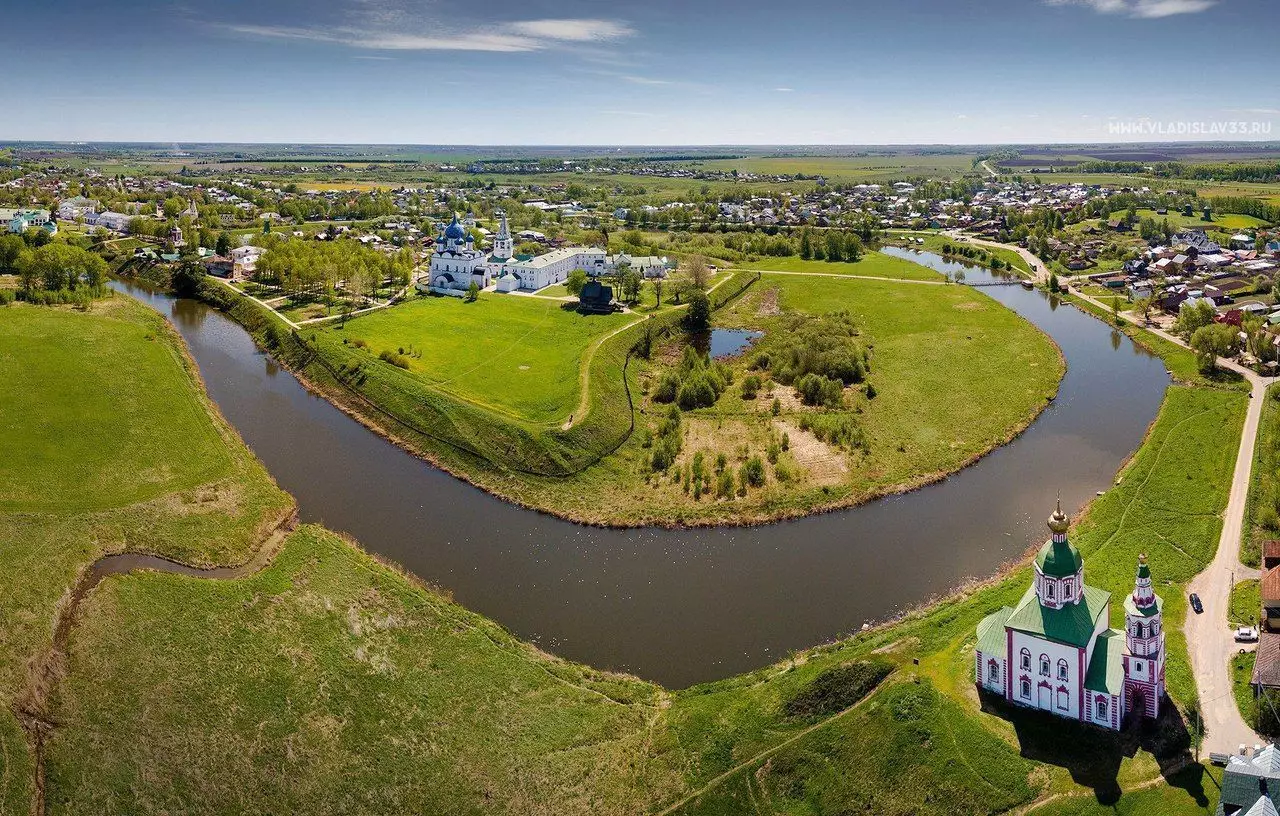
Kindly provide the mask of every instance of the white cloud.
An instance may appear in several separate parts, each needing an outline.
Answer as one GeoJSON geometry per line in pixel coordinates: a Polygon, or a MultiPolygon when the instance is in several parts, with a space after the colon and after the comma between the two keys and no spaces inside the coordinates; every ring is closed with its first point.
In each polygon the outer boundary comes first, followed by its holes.
{"type": "Polygon", "coordinates": [[[774,91],[779,92],[789,93],[794,91],[794,89],[789,87],[777,87],[774,91]]]}
{"type": "Polygon", "coordinates": [[[669,80],[660,79],[635,75],[619,75],[621,79],[632,84],[652,86],[656,86],[669,85],[674,84],[669,80]]]}
{"type": "Polygon", "coordinates": [[[1176,15],[1202,12],[1216,5],[1220,0],[1043,0],[1047,5],[1054,6],[1078,5],[1088,7],[1099,13],[1106,14],[1123,14],[1132,18],[1155,19],[1176,15]]]}
{"type": "Polygon", "coordinates": [[[267,39],[306,41],[373,50],[404,51],[459,51],[524,52],[544,50],[568,43],[587,43],[606,42],[631,36],[636,32],[622,22],[597,19],[545,19],[520,21],[471,29],[444,30],[427,25],[395,6],[363,3],[358,25],[316,26],[282,26],[230,23],[216,24],[221,28],[236,34],[267,39]]]}
{"type": "Polygon", "coordinates": [[[514,22],[507,27],[512,31],[533,38],[577,42],[612,40],[634,35],[634,30],[625,24],[615,21],[596,19],[545,19],[514,22]]]}

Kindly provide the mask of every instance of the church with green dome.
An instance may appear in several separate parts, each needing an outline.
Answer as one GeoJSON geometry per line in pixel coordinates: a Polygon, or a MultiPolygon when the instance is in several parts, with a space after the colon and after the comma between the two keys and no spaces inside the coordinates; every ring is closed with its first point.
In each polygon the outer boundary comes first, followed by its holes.
{"type": "Polygon", "coordinates": [[[1133,593],[1125,599],[1125,630],[1110,628],[1110,592],[1085,584],[1083,559],[1067,537],[1069,522],[1059,503],[1048,522],[1051,534],[1034,559],[1034,581],[1016,607],[1005,607],[987,616],[978,626],[974,677],[979,687],[1010,702],[1116,730],[1129,715],[1157,718],[1165,692],[1165,640],[1162,625],[1162,602],[1152,589],[1151,575],[1145,556],[1140,556],[1133,593]]]}

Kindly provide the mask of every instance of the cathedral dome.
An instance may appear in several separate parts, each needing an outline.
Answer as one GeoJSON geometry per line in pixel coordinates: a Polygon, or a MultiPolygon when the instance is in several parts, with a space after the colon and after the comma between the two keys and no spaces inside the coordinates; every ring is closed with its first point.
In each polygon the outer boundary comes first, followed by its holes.
{"type": "Polygon", "coordinates": [[[1078,551],[1066,538],[1065,534],[1069,526],[1069,520],[1062,511],[1060,502],[1048,521],[1048,525],[1053,535],[1040,549],[1036,557],[1035,562],[1041,573],[1047,576],[1059,578],[1074,575],[1082,568],[1082,559],[1078,551]]]}
{"type": "Polygon", "coordinates": [[[455,214],[453,221],[446,229],[444,234],[446,239],[459,240],[464,240],[467,235],[465,228],[459,223],[455,214]]]}

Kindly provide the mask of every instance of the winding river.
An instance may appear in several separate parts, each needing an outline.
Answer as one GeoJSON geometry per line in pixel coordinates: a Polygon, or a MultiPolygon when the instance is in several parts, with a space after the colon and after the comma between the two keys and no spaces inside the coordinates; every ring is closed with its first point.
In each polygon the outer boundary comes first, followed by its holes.
{"type": "MultiPolygon", "coordinates": [[[[1073,511],[1110,483],[1119,464],[1136,448],[1157,411],[1169,379],[1161,362],[1106,325],[1042,293],[999,285],[982,290],[1030,320],[1059,343],[1069,366],[1056,400],[1022,436],[942,483],[849,510],[760,527],[685,531],[600,529],[578,526],[501,502],[401,451],[310,393],[257,348],[238,324],[203,304],[118,283],[117,287],[169,316],[187,342],[213,398],[281,485],[297,498],[301,519],[350,533],[367,549],[390,558],[516,633],[564,657],[681,687],[750,670],[925,601],[971,577],[987,576],[1044,535],[1043,521],[1058,490],[1073,511]]],[[[943,260],[940,256],[890,248],[886,251],[948,273],[963,269],[969,283],[994,280],[992,273],[943,260]]]]}

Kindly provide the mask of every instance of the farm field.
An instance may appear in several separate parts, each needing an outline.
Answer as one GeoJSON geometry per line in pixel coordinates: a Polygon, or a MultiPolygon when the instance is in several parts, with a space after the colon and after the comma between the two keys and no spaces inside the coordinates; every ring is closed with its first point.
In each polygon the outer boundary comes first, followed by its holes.
{"type": "Polygon", "coordinates": [[[407,365],[407,370],[427,384],[461,398],[536,423],[564,422],[577,405],[584,354],[596,340],[638,319],[628,314],[582,315],[570,305],[544,299],[484,293],[473,304],[451,297],[421,297],[347,321],[345,327],[325,327],[322,331],[356,345],[358,340],[367,344],[367,354],[374,359],[385,353],[399,355],[407,365]]]}
{"type": "MultiPolygon", "coordinates": [[[[1136,211],[1138,218],[1152,218],[1158,222],[1167,219],[1174,229],[1183,229],[1191,227],[1222,231],[1232,231],[1266,226],[1266,222],[1252,216],[1235,213],[1213,213],[1212,221],[1206,221],[1198,215],[1188,217],[1179,212],[1170,211],[1167,215],[1158,215],[1155,210],[1141,209],[1136,211]]],[[[1119,211],[1111,214],[1112,218],[1123,217],[1126,211],[1119,211]]]]}
{"type": "Polygon", "coordinates": [[[770,258],[737,264],[737,268],[766,271],[817,273],[828,275],[846,275],[854,277],[884,277],[905,280],[942,281],[943,275],[918,264],[874,252],[868,252],[857,263],[833,262],[818,260],[806,260],[795,256],[770,258]]]}
{"type": "Polygon", "coordinates": [[[721,159],[699,162],[698,167],[709,170],[737,170],[742,173],[781,175],[786,174],[802,174],[808,176],[823,176],[830,181],[853,182],[871,182],[897,180],[910,176],[955,177],[976,172],[973,168],[974,154],[902,155],[844,157],[840,156],[818,156],[752,157],[740,159],[721,159]]]}

